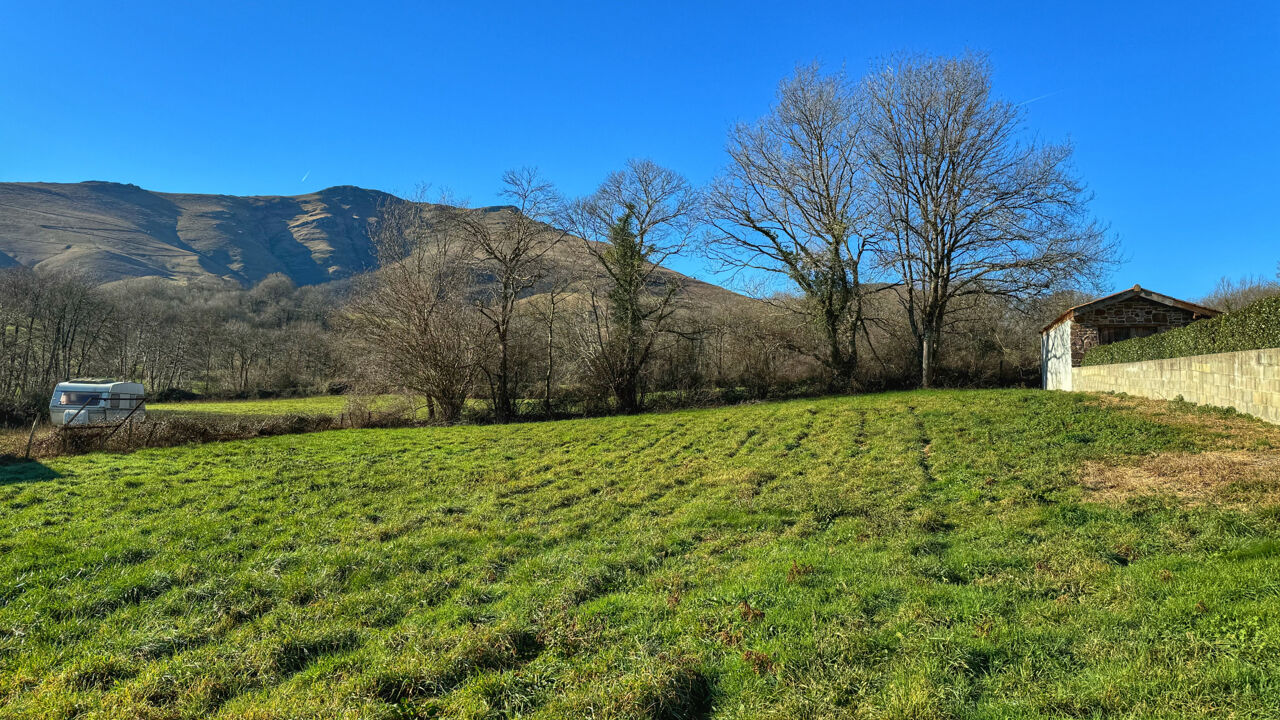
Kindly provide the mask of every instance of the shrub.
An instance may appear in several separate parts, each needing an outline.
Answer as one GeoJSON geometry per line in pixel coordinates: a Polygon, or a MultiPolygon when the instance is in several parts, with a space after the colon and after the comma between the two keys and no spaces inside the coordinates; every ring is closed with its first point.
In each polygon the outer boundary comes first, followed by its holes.
{"type": "Polygon", "coordinates": [[[0,401],[0,428],[20,428],[29,426],[34,418],[47,411],[45,404],[34,398],[23,398],[21,399],[0,401]]]}
{"type": "Polygon", "coordinates": [[[1136,338],[1093,348],[1086,353],[1083,362],[1086,366],[1140,361],[1239,351],[1280,347],[1280,298],[1273,297],[1261,300],[1240,310],[1190,324],[1184,327],[1142,338],[1136,338]]]}
{"type": "Polygon", "coordinates": [[[161,403],[184,402],[202,399],[200,395],[194,392],[181,388],[166,388],[156,392],[148,398],[151,401],[161,403]]]}
{"type": "Polygon", "coordinates": [[[127,452],[148,447],[169,447],[193,443],[201,443],[320,431],[340,427],[334,417],[322,415],[282,415],[266,417],[246,416],[158,416],[117,428],[113,425],[67,428],[58,428],[38,439],[33,450],[37,457],[79,454],[101,450],[127,452]]]}
{"type": "Polygon", "coordinates": [[[121,426],[107,425],[65,428],[59,427],[38,436],[32,448],[33,457],[48,457],[80,454],[99,451],[130,452],[144,448],[155,448],[314,432],[353,427],[386,428],[413,425],[413,418],[397,412],[369,412],[359,417],[336,417],[329,415],[223,416],[213,415],[149,415],[146,419],[121,426]]]}

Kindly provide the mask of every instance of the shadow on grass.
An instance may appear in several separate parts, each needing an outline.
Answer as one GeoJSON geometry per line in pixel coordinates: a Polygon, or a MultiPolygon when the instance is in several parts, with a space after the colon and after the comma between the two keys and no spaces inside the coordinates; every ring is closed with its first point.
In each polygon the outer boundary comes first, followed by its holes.
{"type": "Polygon", "coordinates": [[[60,478],[61,474],[37,461],[31,460],[26,460],[6,455],[0,455],[0,486],[22,483],[35,482],[60,478]]]}

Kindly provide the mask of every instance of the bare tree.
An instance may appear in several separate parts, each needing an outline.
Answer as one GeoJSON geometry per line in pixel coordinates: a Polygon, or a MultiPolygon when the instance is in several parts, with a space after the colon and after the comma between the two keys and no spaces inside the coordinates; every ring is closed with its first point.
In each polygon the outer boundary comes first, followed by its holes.
{"type": "Polygon", "coordinates": [[[1213,291],[1202,300],[1201,304],[1228,312],[1234,311],[1265,298],[1280,295],[1280,283],[1259,275],[1255,276],[1245,276],[1236,281],[1226,277],[1220,278],[1213,291]]]}
{"type": "Polygon", "coordinates": [[[526,168],[504,172],[502,196],[513,205],[511,211],[489,212],[454,209],[448,216],[460,238],[472,248],[478,262],[474,276],[482,281],[472,295],[474,304],[490,328],[496,348],[496,358],[492,368],[483,367],[490,378],[495,418],[499,422],[509,422],[515,415],[513,348],[512,329],[519,307],[518,301],[547,276],[546,257],[567,234],[549,224],[561,203],[551,184],[539,176],[535,170],[526,168]]]}
{"type": "Polygon", "coordinates": [[[560,369],[556,359],[563,349],[557,333],[566,299],[570,289],[571,279],[562,276],[552,280],[546,290],[531,302],[533,312],[540,326],[542,338],[542,371],[541,386],[544,414],[549,420],[554,417],[553,391],[555,381],[560,369]]]}
{"type": "Polygon", "coordinates": [[[671,330],[671,321],[680,287],[674,276],[662,272],[665,262],[687,245],[696,225],[700,197],[683,176],[647,160],[630,160],[624,169],[611,174],[592,196],[574,203],[566,210],[566,221],[585,241],[585,247],[605,281],[605,287],[590,290],[592,333],[586,338],[592,354],[586,359],[594,375],[607,383],[620,411],[628,413],[639,411],[644,391],[644,375],[660,335],[671,330]]]}
{"type": "Polygon", "coordinates": [[[1024,111],[1017,105],[997,99],[992,94],[989,65],[983,56],[969,54],[954,58],[904,57],[865,78],[862,145],[876,188],[878,219],[890,255],[889,262],[903,281],[900,294],[919,353],[921,385],[931,386],[939,347],[951,311],[983,294],[1025,298],[1082,282],[1114,258],[1114,244],[1087,211],[1089,197],[1084,186],[1070,171],[1072,148],[1069,144],[1043,144],[1020,139],[1024,111]]]}
{"type": "Polygon", "coordinates": [[[800,368],[815,365],[814,353],[795,351],[806,344],[793,335],[812,336],[812,329],[805,325],[794,323],[794,312],[785,308],[785,301],[780,297],[773,297],[770,302],[752,303],[743,302],[709,308],[703,322],[709,326],[703,356],[715,386],[726,388],[742,387],[755,399],[762,399],[809,374],[811,368],[800,368]]]}
{"type": "Polygon", "coordinates": [[[0,271],[0,401],[28,403],[46,394],[56,382],[93,370],[99,348],[103,345],[107,328],[117,310],[93,283],[78,274],[65,272],[41,273],[20,266],[0,271]]]}
{"type": "Polygon", "coordinates": [[[833,389],[848,389],[858,368],[858,334],[865,331],[865,296],[876,288],[868,285],[868,258],[877,250],[870,223],[869,188],[864,159],[859,155],[859,136],[862,131],[852,87],[843,73],[826,75],[815,65],[801,68],[779,85],[776,101],[769,114],[753,125],[737,125],[728,142],[729,166],[712,185],[707,202],[707,221],[712,228],[706,250],[726,268],[763,271],[782,275],[801,290],[805,302],[788,306],[805,312],[822,333],[825,343],[816,357],[829,368],[833,389]]]}
{"type": "Polygon", "coordinates": [[[425,396],[431,418],[447,423],[456,420],[465,406],[480,362],[481,340],[474,308],[465,300],[470,258],[467,247],[449,229],[449,223],[439,223],[438,209],[423,203],[397,203],[383,210],[373,239],[380,268],[366,277],[343,312],[343,321],[364,371],[391,385],[425,396]]]}

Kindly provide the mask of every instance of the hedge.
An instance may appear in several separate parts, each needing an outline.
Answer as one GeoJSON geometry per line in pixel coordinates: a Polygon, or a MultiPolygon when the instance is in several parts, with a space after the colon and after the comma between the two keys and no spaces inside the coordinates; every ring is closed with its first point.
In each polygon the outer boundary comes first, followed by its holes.
{"type": "Polygon", "coordinates": [[[1280,296],[1261,300],[1237,311],[1195,322],[1181,328],[1141,338],[1136,338],[1092,348],[1084,356],[1083,365],[1100,365],[1280,347],[1280,296]]]}

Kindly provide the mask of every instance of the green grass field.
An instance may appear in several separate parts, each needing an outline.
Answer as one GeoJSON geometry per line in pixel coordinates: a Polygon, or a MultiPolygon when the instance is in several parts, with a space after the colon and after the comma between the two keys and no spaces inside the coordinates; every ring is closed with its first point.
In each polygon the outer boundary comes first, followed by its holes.
{"type": "Polygon", "coordinates": [[[1280,429],[1228,414],[1123,399],[1024,390],[905,393],[510,426],[339,431],[0,467],[0,716],[22,718],[406,718],[736,718],[1275,717],[1280,704],[1280,498],[1280,429]]]}
{"type": "MultiPolygon", "coordinates": [[[[283,415],[287,414],[306,415],[337,415],[343,411],[347,400],[345,396],[337,395],[258,400],[198,401],[163,403],[148,403],[147,410],[168,413],[228,415],[283,415]]],[[[378,401],[387,402],[391,396],[377,398],[378,401]]]]}
{"type": "MultiPolygon", "coordinates": [[[[347,408],[348,396],[336,395],[254,400],[198,401],[163,403],[148,403],[147,410],[163,414],[242,416],[319,415],[337,416],[347,408]]],[[[399,406],[407,409],[407,399],[398,395],[379,395],[367,399],[372,410],[383,411],[399,406]]],[[[537,401],[521,400],[526,412],[537,413],[537,401]]],[[[425,420],[428,416],[425,404],[417,399],[418,417],[425,420]]],[[[477,411],[488,406],[482,401],[472,401],[468,404],[477,411]]]]}

